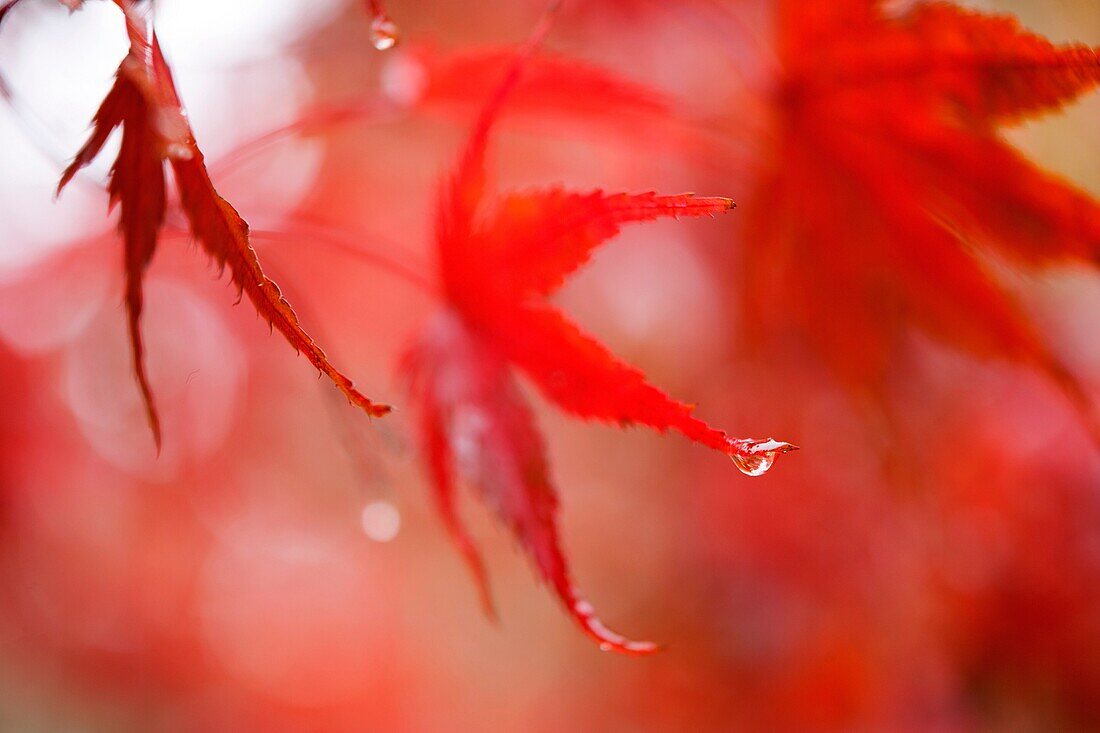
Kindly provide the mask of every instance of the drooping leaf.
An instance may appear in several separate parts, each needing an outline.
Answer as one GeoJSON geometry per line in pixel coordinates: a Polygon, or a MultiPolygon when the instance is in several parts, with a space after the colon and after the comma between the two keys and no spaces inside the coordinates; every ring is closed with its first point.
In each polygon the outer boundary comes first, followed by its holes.
{"type": "Polygon", "coordinates": [[[691,439],[729,455],[745,473],[763,473],[778,454],[794,448],[785,442],[734,439],[691,416],[691,407],[675,401],[647,382],[640,371],[622,362],[542,300],[587,259],[592,250],[618,233],[620,225],[666,217],[711,215],[729,210],[733,202],[720,198],[571,192],[557,188],[510,194],[492,205],[487,202],[486,150],[497,117],[545,26],[509,64],[480,114],[453,171],[443,182],[436,212],[436,240],[445,305],[411,349],[405,361],[414,397],[421,407],[421,433],[436,497],[445,522],[475,576],[488,605],[484,566],[456,513],[454,498],[456,478],[473,486],[511,531],[579,626],[605,650],[646,655],[658,648],[650,642],[632,642],[604,626],[574,586],[560,544],[556,523],[557,495],[531,413],[513,382],[512,366],[524,371],[551,401],[578,416],[622,423],[640,423],[661,431],[674,428],[691,439]]]}
{"type": "Polygon", "coordinates": [[[196,148],[191,158],[171,160],[179,186],[181,201],[188,218],[193,235],[220,265],[228,267],[234,282],[249,298],[263,318],[282,334],[290,344],[338,387],[352,403],[374,416],[382,416],[390,410],[387,406],[373,403],[353,387],[352,381],[330,363],[324,352],[302,328],[294,311],[282,295],[278,285],[264,274],[256,254],[249,241],[247,224],[230,204],[217,194],[207,174],[201,154],[196,148]]]}
{"type": "Polygon", "coordinates": [[[478,490],[481,497],[510,529],[543,578],[554,590],[578,623],[602,648],[629,654],[644,654],[657,650],[653,643],[630,641],[603,626],[570,579],[567,563],[561,551],[556,519],[558,506],[557,493],[551,481],[542,441],[530,410],[517,389],[506,361],[501,359],[471,331],[471,325],[457,312],[446,310],[437,315],[407,359],[422,412],[422,435],[428,454],[438,504],[447,527],[475,576],[485,606],[492,608],[483,562],[457,515],[453,497],[455,472],[478,490]]]}
{"type": "Polygon", "coordinates": [[[97,156],[114,128],[122,127],[122,148],[110,172],[109,191],[112,205],[119,204],[126,279],[126,301],[135,370],[157,447],[161,443],[159,422],[144,365],[140,323],[142,304],[142,279],[154,253],[166,210],[164,162],[170,162],[179,187],[182,206],[194,238],[223,268],[228,266],[233,282],[247,296],[262,317],[340,389],[351,402],[375,417],[387,413],[389,407],[373,403],[353,387],[351,380],[334,367],[301,325],[276,284],[265,275],[248,238],[248,226],[232,206],[218,195],[206,171],[203,155],[197,146],[156,37],[148,32],[146,21],[129,0],[115,0],[125,17],[131,48],[117,71],[115,82],[94,118],[92,134],[62,176],[58,191],[97,156]]]}
{"type": "Polygon", "coordinates": [[[119,204],[124,255],[125,299],[134,370],[144,402],[147,417],[158,451],[161,444],[161,428],[144,362],[144,349],[140,326],[140,318],[143,306],[143,278],[155,250],[166,207],[166,189],[161,140],[148,123],[151,113],[146,98],[134,83],[120,72],[114,84],[95,116],[93,134],[64,173],[58,187],[59,192],[78,170],[95,158],[113,129],[122,125],[124,132],[118,156],[111,170],[108,188],[112,207],[119,204]]]}

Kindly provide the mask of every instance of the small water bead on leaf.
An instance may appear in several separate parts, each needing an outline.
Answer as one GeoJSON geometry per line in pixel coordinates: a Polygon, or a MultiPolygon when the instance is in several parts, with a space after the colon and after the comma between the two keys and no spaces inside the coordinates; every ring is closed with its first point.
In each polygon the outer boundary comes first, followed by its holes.
{"type": "Polygon", "coordinates": [[[371,19],[370,26],[370,34],[371,42],[376,50],[383,51],[393,48],[398,42],[400,34],[398,27],[389,17],[385,9],[383,0],[365,0],[366,10],[371,19]]]}
{"type": "Polygon", "coordinates": [[[370,35],[372,44],[376,50],[383,51],[393,48],[398,43],[400,36],[400,32],[398,26],[384,13],[373,16],[370,26],[370,35]]]}
{"type": "Polygon", "coordinates": [[[186,144],[173,142],[169,144],[166,149],[167,156],[172,160],[185,161],[191,160],[194,156],[192,149],[186,144]]]}
{"type": "MultiPolygon", "coordinates": [[[[692,415],[692,406],[678,402],[648,382],[641,371],[618,358],[598,340],[584,332],[548,301],[552,295],[625,225],[675,217],[697,217],[730,211],[732,203],[728,198],[577,190],[553,186],[491,196],[485,161],[496,119],[529,60],[548,30],[555,4],[550,4],[526,43],[495,76],[500,79],[485,103],[452,171],[444,176],[436,206],[435,241],[444,305],[406,355],[407,383],[420,409],[421,438],[438,508],[455,543],[482,589],[486,583],[484,566],[455,509],[456,486],[465,483],[475,490],[509,529],[573,619],[601,651],[642,657],[660,650],[654,642],[630,640],[605,626],[572,583],[557,524],[558,500],[543,439],[533,413],[515,381],[516,371],[531,379],[544,396],[575,417],[623,425],[638,424],[662,432],[671,429],[706,447],[763,461],[767,453],[754,454],[752,440],[741,445],[692,415]]],[[[778,451],[788,444],[776,444],[768,448],[778,451]]]]}
{"type": "Polygon", "coordinates": [[[799,449],[797,446],[770,438],[762,441],[747,440],[743,439],[731,440],[729,456],[740,471],[749,476],[760,476],[766,473],[773,465],[778,455],[799,449]]]}

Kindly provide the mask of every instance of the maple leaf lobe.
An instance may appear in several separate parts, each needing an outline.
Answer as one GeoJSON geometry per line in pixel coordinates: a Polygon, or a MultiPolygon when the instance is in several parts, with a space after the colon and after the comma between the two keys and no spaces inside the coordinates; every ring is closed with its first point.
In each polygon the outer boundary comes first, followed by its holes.
{"type": "Polygon", "coordinates": [[[642,372],[624,363],[544,301],[569,275],[586,262],[594,249],[616,235],[623,224],[671,217],[712,215],[730,210],[734,202],[724,198],[570,191],[556,187],[515,193],[487,202],[486,152],[495,121],[546,27],[544,21],[502,74],[502,80],[484,105],[452,172],[444,179],[437,204],[435,234],[444,307],[413,346],[407,359],[413,398],[421,406],[421,430],[437,502],[448,529],[479,584],[483,600],[489,597],[483,565],[457,518],[453,501],[455,475],[469,483],[508,527],[576,623],[602,649],[635,655],[651,654],[659,648],[651,642],[633,642],[605,627],[572,583],[556,527],[557,498],[532,414],[513,382],[511,367],[523,370],[552,402],[575,415],[621,424],[637,422],[661,431],[671,428],[725,454],[766,461],[754,441],[737,440],[691,416],[691,407],[675,401],[647,382],[642,372]]]}
{"type": "Polygon", "coordinates": [[[987,15],[943,3],[920,3],[897,15],[888,15],[879,3],[781,2],[778,27],[782,77],[774,102],[779,131],[749,219],[747,238],[757,244],[744,269],[741,292],[749,342],[761,344],[793,327],[807,338],[826,364],[854,390],[879,392],[903,333],[911,327],[976,356],[1007,358],[1045,371],[1086,416],[1091,409],[1078,382],[1058,362],[1015,297],[989,272],[987,256],[1034,266],[1077,261],[1096,263],[1100,252],[1100,207],[1090,196],[1038,168],[998,137],[997,127],[1061,106],[1100,84],[1100,64],[1095,50],[1081,45],[1058,46],[1022,28],[1013,17],[987,15]]]}
{"type": "Polygon", "coordinates": [[[181,204],[193,234],[204,250],[223,268],[228,267],[239,292],[247,295],[258,313],[355,405],[374,417],[389,413],[389,406],[373,403],[355,388],[350,379],[332,365],[325,354],[301,326],[296,315],[276,284],[264,274],[249,238],[247,222],[215,190],[189,126],[170,71],[155,34],[149,32],[146,21],[128,0],[115,0],[123,12],[131,47],[120,65],[114,83],[94,117],[91,135],[62,174],[58,187],[59,193],[79,170],[96,158],[114,128],[122,127],[122,141],[119,154],[110,171],[108,187],[111,206],[119,205],[126,280],[126,303],[134,369],[146,409],[147,417],[159,452],[161,440],[160,423],[146,371],[140,325],[142,306],[142,280],[153,256],[166,211],[165,162],[171,164],[179,189],[181,204]]]}

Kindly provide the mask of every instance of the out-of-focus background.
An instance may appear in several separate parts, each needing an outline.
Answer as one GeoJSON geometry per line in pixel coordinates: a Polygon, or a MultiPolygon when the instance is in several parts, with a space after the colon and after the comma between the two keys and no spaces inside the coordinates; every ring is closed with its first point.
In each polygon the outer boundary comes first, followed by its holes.
{"type": "MultiPolygon", "coordinates": [[[[109,152],[56,202],[52,192],[126,49],[115,7],[94,1],[72,16],[55,1],[26,0],[0,33],[0,65],[16,104],[0,107],[0,726],[3,731],[1080,731],[1100,729],[1100,458],[1074,410],[1039,373],[917,342],[884,410],[867,407],[819,367],[799,358],[761,360],[743,342],[735,270],[752,251],[737,217],[627,228],[558,297],[562,307],[673,395],[700,405],[699,415],[737,435],[786,437],[804,448],[761,479],[744,478],[723,458],[676,437],[579,423],[532,395],[561,493],[563,538],[578,581],[611,627],[668,647],[654,658],[628,659],[598,652],[538,583],[506,532],[474,501],[463,507],[488,560],[501,620],[494,626],[480,613],[474,586],[434,512],[407,408],[373,424],[357,414],[262,324],[191,244],[166,236],[148,276],[144,326],[149,368],[165,426],[165,451],[156,458],[132,376],[121,301],[121,257],[102,188],[109,152]]],[[[451,51],[520,42],[539,16],[541,2],[390,2],[404,39],[392,52],[375,52],[361,4],[334,0],[157,0],[156,26],[218,188],[254,226],[259,254],[313,333],[371,397],[406,405],[395,359],[434,306],[430,296],[348,250],[385,253],[430,276],[433,195],[476,113],[476,103],[431,98],[431,63],[451,51]],[[374,110],[360,119],[290,136],[222,166],[222,156],[318,104],[354,100],[374,110]]],[[[549,52],[582,58],[667,92],[713,130],[738,130],[723,156],[701,154],[668,129],[621,117],[592,99],[592,113],[511,110],[491,156],[500,187],[560,182],[582,187],[749,196],[756,173],[753,130],[771,54],[769,2],[733,2],[736,32],[713,33],[695,3],[567,1],[546,44],[549,52]]],[[[1093,271],[1067,268],[1013,282],[1054,348],[1095,397],[1100,393],[1100,282],[1093,271]]],[[[1100,95],[1006,133],[1027,155],[1100,195],[1100,95]]],[[[1097,0],[996,0],[972,5],[1010,13],[1056,41],[1100,42],[1097,0]]]]}

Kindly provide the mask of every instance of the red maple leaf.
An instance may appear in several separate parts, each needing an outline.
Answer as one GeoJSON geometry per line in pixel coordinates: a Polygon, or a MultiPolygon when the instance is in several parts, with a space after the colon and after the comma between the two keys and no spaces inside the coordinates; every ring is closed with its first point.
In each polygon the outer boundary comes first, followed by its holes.
{"type": "Polygon", "coordinates": [[[129,0],[114,0],[124,15],[131,48],[117,71],[115,82],[95,115],[92,134],[62,176],[58,191],[97,156],[114,128],[122,128],[121,149],[111,170],[108,188],[112,205],[119,204],[126,279],[126,302],[134,367],[155,441],[160,446],[159,420],[144,365],[140,320],[143,305],[142,282],[156,248],[166,209],[166,187],[165,160],[170,164],[178,184],[182,208],[195,239],[222,268],[227,268],[240,292],[247,295],[260,315],[321,372],[330,378],[351,402],[375,417],[385,414],[389,407],[373,403],[353,387],[351,380],[331,364],[323,351],[301,327],[294,312],[276,284],[265,275],[249,241],[248,226],[233,207],[216,193],[202,158],[155,35],[149,33],[146,21],[129,0]]]}
{"type": "MultiPolygon", "coordinates": [[[[566,113],[578,119],[594,121],[610,117],[614,119],[626,113],[643,117],[666,118],[673,115],[671,104],[656,90],[624,79],[600,67],[578,59],[548,54],[528,61],[523,75],[509,101],[509,113],[527,112],[539,116],[566,113]]],[[[515,57],[516,47],[486,47],[443,52],[426,44],[406,52],[405,58],[392,61],[397,70],[389,73],[390,86],[400,86],[402,69],[408,69],[410,91],[420,106],[455,110],[465,114],[470,107],[477,106],[494,90],[498,81],[515,57]]],[[[390,90],[393,96],[401,96],[400,90],[390,90]]]]}
{"type": "Polygon", "coordinates": [[[714,215],[733,208],[731,200],[680,195],[581,193],[552,188],[513,193],[487,206],[485,156],[489,135],[501,107],[538,40],[538,32],[512,64],[480,116],[453,173],[444,181],[437,208],[436,235],[444,305],[403,360],[421,410],[421,432],[438,506],[445,523],[475,575],[488,613],[493,613],[483,564],[455,511],[454,489],[456,476],[473,485],[507,525],[573,617],[602,649],[641,655],[657,649],[651,642],[632,642],[604,627],[573,584],[559,541],[556,519],[557,498],[534,419],[512,376],[513,365],[529,376],[548,398],[575,416],[624,424],[640,423],[661,431],[675,429],[691,439],[729,455],[744,472],[756,475],[768,469],[778,454],[794,448],[785,442],[734,439],[692,416],[692,407],[675,401],[650,384],[638,370],[618,360],[600,343],[580,330],[544,300],[601,244],[616,234],[622,224],[666,217],[714,215]]]}
{"type": "Polygon", "coordinates": [[[1031,163],[998,136],[998,127],[1059,107],[1100,83],[1100,60],[1095,49],[1079,45],[1059,47],[1021,28],[1013,18],[980,14],[945,3],[920,3],[900,14],[890,12],[886,3],[869,0],[786,0],[778,7],[778,48],[781,70],[773,101],[776,133],[767,154],[771,162],[758,191],[746,241],[753,243],[744,271],[743,297],[753,342],[793,326],[809,340],[829,367],[853,387],[878,389],[901,336],[912,327],[977,356],[996,356],[1046,371],[1086,414],[1091,409],[1080,385],[1050,352],[1022,307],[988,270],[988,256],[1030,267],[1069,262],[1096,263],[1100,252],[1100,205],[1086,194],[1031,163]]]}

